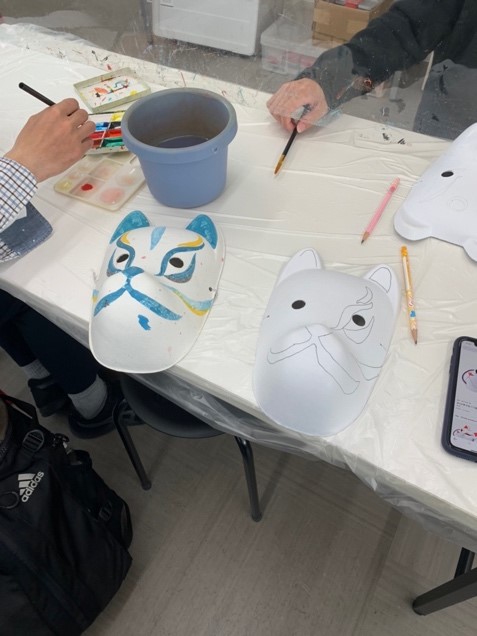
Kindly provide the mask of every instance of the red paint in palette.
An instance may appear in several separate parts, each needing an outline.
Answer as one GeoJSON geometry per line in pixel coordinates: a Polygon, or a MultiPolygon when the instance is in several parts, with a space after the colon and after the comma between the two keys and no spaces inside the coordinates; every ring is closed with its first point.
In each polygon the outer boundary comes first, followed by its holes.
{"type": "Polygon", "coordinates": [[[92,190],[94,186],[90,183],[85,183],[81,186],[81,190],[86,191],[92,190]]]}

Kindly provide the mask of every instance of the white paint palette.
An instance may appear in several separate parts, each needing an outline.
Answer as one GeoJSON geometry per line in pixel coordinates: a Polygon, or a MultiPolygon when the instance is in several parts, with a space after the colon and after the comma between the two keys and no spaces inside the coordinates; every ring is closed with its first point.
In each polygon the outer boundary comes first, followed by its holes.
{"type": "Polygon", "coordinates": [[[140,98],[150,93],[151,91],[150,87],[141,80],[131,68],[125,68],[110,72],[73,84],[75,88],[82,100],[92,113],[99,113],[111,110],[117,106],[140,98]]]}
{"type": "Polygon", "coordinates": [[[55,191],[93,205],[113,211],[117,210],[142,186],[145,180],[139,161],[132,152],[121,153],[96,156],[88,154],[57,182],[54,187],[55,191]]]}

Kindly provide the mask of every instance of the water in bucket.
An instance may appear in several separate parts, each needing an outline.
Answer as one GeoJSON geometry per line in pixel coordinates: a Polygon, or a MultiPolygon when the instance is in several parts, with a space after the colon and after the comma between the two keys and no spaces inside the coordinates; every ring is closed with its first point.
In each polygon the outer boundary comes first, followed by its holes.
{"type": "Polygon", "coordinates": [[[203,137],[203,136],[188,134],[190,135],[184,135],[176,136],[162,140],[155,144],[157,147],[164,148],[182,148],[194,146],[203,143],[209,139],[208,137],[203,137]]]}

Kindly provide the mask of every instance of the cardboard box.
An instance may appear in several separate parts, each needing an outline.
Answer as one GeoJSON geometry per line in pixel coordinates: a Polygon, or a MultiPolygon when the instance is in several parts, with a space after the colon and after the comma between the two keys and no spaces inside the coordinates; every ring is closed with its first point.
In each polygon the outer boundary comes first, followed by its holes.
{"type": "Polygon", "coordinates": [[[347,41],[345,40],[338,39],[329,35],[324,35],[320,33],[313,31],[312,36],[312,40],[314,45],[322,48],[327,49],[344,44],[347,41]]]}
{"type": "Polygon", "coordinates": [[[383,0],[370,10],[352,8],[333,3],[326,0],[316,0],[313,21],[313,33],[322,36],[328,36],[337,40],[347,41],[354,35],[366,27],[371,20],[386,12],[392,4],[393,0],[383,0]]]}

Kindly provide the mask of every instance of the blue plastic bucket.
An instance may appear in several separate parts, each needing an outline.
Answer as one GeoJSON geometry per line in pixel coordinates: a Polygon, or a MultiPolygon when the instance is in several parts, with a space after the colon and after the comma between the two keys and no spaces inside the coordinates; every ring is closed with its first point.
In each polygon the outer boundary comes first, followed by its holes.
{"type": "Polygon", "coordinates": [[[217,198],[223,191],[226,181],[228,145],[236,135],[237,123],[235,110],[228,100],[213,92],[201,89],[178,88],[163,90],[139,99],[126,112],[122,121],[122,134],[126,147],[138,157],[148,186],[154,197],[164,205],[181,208],[189,208],[201,206],[217,198]]]}

